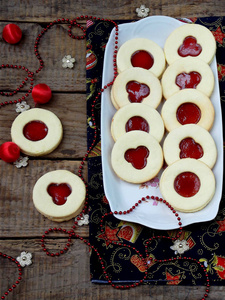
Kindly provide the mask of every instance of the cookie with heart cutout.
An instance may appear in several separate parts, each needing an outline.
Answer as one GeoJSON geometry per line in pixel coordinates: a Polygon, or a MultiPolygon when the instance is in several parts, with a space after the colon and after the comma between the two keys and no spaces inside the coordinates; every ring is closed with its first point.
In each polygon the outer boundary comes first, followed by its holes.
{"type": "Polygon", "coordinates": [[[165,160],[168,165],[172,164],[176,161],[181,160],[185,158],[192,158],[200,161],[206,164],[209,168],[213,168],[217,158],[217,148],[214,140],[212,136],[208,131],[201,127],[197,125],[193,124],[188,124],[179,127],[171,131],[166,137],[163,144],[163,151],[165,160]]]}
{"type": "Polygon", "coordinates": [[[213,126],[215,114],[214,107],[210,99],[206,95],[199,91],[195,89],[185,89],[181,90],[170,97],[165,101],[162,107],[161,114],[163,120],[167,131],[170,131],[178,127],[188,124],[195,124],[200,126],[204,128],[209,131],[213,126]]]}
{"type": "Polygon", "coordinates": [[[116,61],[117,59],[117,64],[118,72],[120,73],[127,69],[131,67],[137,67],[145,69],[149,71],[157,77],[160,78],[165,68],[165,58],[164,53],[161,47],[150,39],[142,38],[135,38],[127,41],[121,45],[118,51],[116,61]]]}
{"type": "Polygon", "coordinates": [[[184,89],[193,88],[203,92],[206,96],[210,97],[213,91],[214,87],[214,81],[215,83],[214,76],[212,70],[208,64],[201,60],[197,58],[189,57],[184,57],[186,58],[179,59],[174,62],[170,65],[168,67],[163,74],[161,82],[162,86],[163,94],[164,98],[167,99],[177,92],[184,89]]]}
{"type": "Polygon", "coordinates": [[[132,183],[142,183],[152,179],[157,175],[161,168],[163,164],[163,156],[162,149],[160,145],[156,139],[151,135],[143,131],[130,131],[118,138],[114,145],[112,149],[111,157],[111,161],[112,167],[114,171],[120,179],[132,183]]]}
{"type": "Polygon", "coordinates": [[[41,214],[45,216],[49,219],[56,222],[61,222],[69,220],[77,216],[82,210],[85,200],[86,194],[86,190],[85,185],[81,178],[69,171],[65,170],[55,170],[47,173],[38,179],[34,186],[33,191],[33,203],[35,207],[41,214]]]}
{"type": "Polygon", "coordinates": [[[164,51],[167,63],[170,64],[176,60],[182,58],[190,56],[191,57],[196,57],[202,60],[208,64],[210,64],[215,56],[216,48],[216,42],[214,37],[210,30],[204,26],[197,24],[186,24],[179,27],[174,30],[168,37],[165,43],[164,47],[164,51]]]}
{"type": "Polygon", "coordinates": [[[124,71],[117,76],[113,84],[111,94],[112,92],[112,101],[115,107],[119,107],[120,108],[128,104],[133,103],[143,103],[152,107],[157,108],[160,103],[162,99],[162,90],[161,85],[159,79],[150,72],[141,68],[131,68],[124,71]]]}
{"type": "Polygon", "coordinates": [[[158,111],[148,105],[141,103],[130,103],[123,107],[118,110],[115,114],[112,119],[111,126],[111,133],[114,140],[115,141],[121,136],[128,132],[135,130],[145,131],[150,134],[159,142],[162,140],[164,133],[164,124],[162,119],[158,111]]]}
{"type": "Polygon", "coordinates": [[[174,209],[178,211],[183,212],[189,213],[198,211],[204,208],[212,199],[215,193],[216,182],[215,181],[215,177],[211,169],[204,163],[198,160],[189,158],[184,158],[186,159],[179,160],[175,162],[166,168],[161,175],[159,187],[162,195],[174,209]]]}
{"type": "Polygon", "coordinates": [[[11,133],[12,141],[18,145],[23,153],[27,155],[34,156],[40,156],[45,155],[51,152],[57,148],[61,141],[63,136],[63,130],[61,122],[55,114],[50,111],[43,109],[38,108],[34,108],[23,112],[17,116],[13,123],[11,127],[11,133]]]}

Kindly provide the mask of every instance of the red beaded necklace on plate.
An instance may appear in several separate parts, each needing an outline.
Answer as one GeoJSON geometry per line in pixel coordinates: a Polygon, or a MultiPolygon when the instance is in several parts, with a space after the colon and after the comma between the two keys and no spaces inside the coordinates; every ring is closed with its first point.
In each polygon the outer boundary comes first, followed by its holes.
{"type": "MultiPolygon", "coordinates": [[[[177,219],[179,227],[179,230],[176,237],[156,236],[149,238],[145,246],[145,253],[143,254],[134,247],[117,241],[107,240],[107,242],[120,246],[127,247],[139,256],[144,265],[145,271],[142,279],[134,283],[123,285],[118,285],[111,282],[110,276],[106,270],[103,259],[98,250],[85,239],[79,235],[74,231],[83,215],[88,213],[88,187],[82,174],[84,164],[95,145],[97,138],[97,128],[95,118],[95,106],[96,102],[104,91],[113,84],[114,81],[118,74],[116,60],[118,49],[118,45],[119,29],[117,23],[111,20],[89,16],[80,16],[73,20],[65,19],[64,18],[55,20],[47,25],[36,38],[34,48],[34,52],[39,62],[39,68],[34,72],[29,71],[25,66],[2,64],[0,67],[2,69],[6,68],[21,69],[27,72],[27,76],[17,88],[11,93],[0,92],[0,95],[8,97],[17,94],[27,81],[30,81],[30,87],[27,93],[20,98],[0,103],[0,107],[6,106],[9,104],[15,104],[24,100],[29,96],[33,89],[33,80],[34,73],[39,73],[44,66],[44,62],[39,52],[39,44],[45,33],[56,24],[69,24],[68,34],[71,38],[79,40],[86,38],[86,29],[76,21],[83,20],[88,20],[107,21],[112,23],[115,27],[115,38],[113,60],[113,67],[114,73],[113,80],[106,85],[101,89],[93,100],[91,107],[91,114],[94,131],[93,140],[90,147],[84,156],[79,167],[78,175],[86,185],[86,196],[85,203],[81,212],[71,229],[69,230],[54,227],[46,230],[41,239],[41,246],[43,250],[47,255],[52,257],[59,256],[67,252],[70,246],[71,246],[72,238],[77,238],[81,240],[96,253],[100,263],[105,278],[111,286],[117,289],[128,289],[138,286],[144,282],[148,274],[148,267],[146,259],[148,255],[148,244],[155,239],[169,239],[173,241],[177,240],[181,235],[182,231],[182,224],[179,215],[171,205],[167,201],[157,197],[151,196],[147,196],[137,201],[135,205],[125,211],[113,212],[107,213],[103,215],[100,224],[101,231],[103,234],[103,220],[109,215],[123,215],[130,213],[138,206],[142,204],[142,202],[150,199],[164,203],[177,219]],[[53,232],[59,232],[68,234],[68,239],[66,244],[63,249],[55,253],[49,251],[45,243],[45,239],[53,232]],[[83,35],[80,36],[72,34],[72,27],[78,27],[83,31],[83,35]]],[[[182,257],[180,256],[168,259],[152,259],[151,262],[158,263],[180,260],[188,260],[197,264],[202,270],[206,279],[206,288],[202,300],[206,299],[209,293],[210,286],[208,273],[205,267],[197,260],[191,257],[182,257]]],[[[18,261],[14,258],[6,254],[0,253],[0,257],[6,258],[17,265],[19,273],[18,280],[0,297],[3,299],[19,284],[22,278],[22,268],[18,261]]],[[[6,31],[2,37],[6,40],[12,41],[15,43],[19,41],[20,35],[20,31],[16,27],[15,33],[14,37],[11,30],[9,35],[6,31]]],[[[49,90],[48,92],[47,99],[49,95],[49,90]]]]}

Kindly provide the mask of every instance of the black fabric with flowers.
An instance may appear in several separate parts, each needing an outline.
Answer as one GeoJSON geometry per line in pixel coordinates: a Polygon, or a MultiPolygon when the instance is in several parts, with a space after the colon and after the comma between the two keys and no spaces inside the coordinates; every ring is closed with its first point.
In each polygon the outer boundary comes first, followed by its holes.
{"type": "MultiPolygon", "coordinates": [[[[98,129],[98,139],[93,151],[89,156],[88,161],[88,175],[90,207],[90,241],[98,250],[105,263],[105,267],[112,281],[121,282],[130,282],[142,279],[144,274],[145,266],[134,250],[133,252],[125,245],[131,245],[144,255],[145,243],[152,236],[161,235],[175,237],[177,232],[176,230],[168,231],[160,231],[145,227],[141,225],[121,221],[112,216],[108,217],[104,220],[102,232],[100,229],[101,216],[110,211],[109,205],[104,193],[102,177],[101,154],[100,123],[101,101],[98,99],[95,106],[95,112],[98,129]],[[120,246],[111,244],[110,240],[121,242],[120,246]]],[[[180,240],[187,241],[189,249],[181,256],[188,256],[202,262],[209,273],[211,285],[225,285],[225,249],[224,245],[225,231],[225,200],[223,194],[218,214],[214,220],[207,222],[190,225],[184,228],[180,240]]],[[[205,281],[204,276],[194,262],[182,260],[170,261],[162,263],[151,264],[151,258],[162,259],[176,257],[176,247],[170,249],[173,244],[171,240],[160,239],[149,245],[149,255],[146,259],[148,266],[148,272],[147,281],[152,284],[197,285],[202,285],[205,281]]],[[[110,33],[113,28],[113,23],[106,21],[88,21],[87,26],[87,48],[86,52],[87,86],[87,120],[88,146],[91,145],[94,132],[91,114],[91,105],[101,88],[101,84],[104,54],[105,47],[110,33]]],[[[217,45],[217,52],[216,52],[221,100],[222,112],[224,117],[225,110],[225,17],[212,17],[206,18],[192,19],[193,22],[205,26],[210,29],[215,37],[217,45]]],[[[102,269],[95,253],[91,253],[91,265],[90,269],[91,275],[92,282],[107,282],[103,276],[102,269]]]]}

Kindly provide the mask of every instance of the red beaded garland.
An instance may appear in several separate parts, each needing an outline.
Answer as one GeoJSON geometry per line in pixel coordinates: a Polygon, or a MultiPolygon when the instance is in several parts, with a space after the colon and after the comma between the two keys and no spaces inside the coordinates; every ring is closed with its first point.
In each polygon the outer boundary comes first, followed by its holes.
{"type": "Polygon", "coordinates": [[[2,36],[5,41],[10,44],[16,44],[21,40],[22,36],[22,31],[18,25],[14,24],[7,24],[3,29],[2,36]]]}

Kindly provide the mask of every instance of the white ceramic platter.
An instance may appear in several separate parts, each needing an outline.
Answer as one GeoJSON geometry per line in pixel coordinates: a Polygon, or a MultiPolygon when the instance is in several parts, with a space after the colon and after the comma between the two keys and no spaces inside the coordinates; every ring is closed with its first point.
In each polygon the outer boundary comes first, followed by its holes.
{"type": "MultiPolygon", "coordinates": [[[[105,194],[109,202],[112,211],[125,211],[134,205],[140,198],[150,195],[161,197],[157,181],[160,177],[160,173],[155,181],[150,182],[150,184],[137,185],[128,183],[119,179],[114,172],[111,166],[111,152],[114,142],[112,138],[110,129],[112,118],[116,111],[111,102],[110,97],[110,88],[107,88],[102,95],[101,106],[101,136],[103,180],[105,194]]],[[[212,220],[217,215],[222,193],[223,171],[223,144],[222,121],[216,59],[215,57],[211,65],[215,78],[215,87],[211,99],[215,109],[215,120],[211,133],[216,143],[218,151],[218,156],[216,164],[213,169],[216,180],[216,191],[212,200],[205,208],[198,212],[192,213],[179,213],[183,226],[194,223],[212,220]]],[[[120,46],[129,39],[141,37],[148,38],[155,41],[162,49],[169,34],[176,28],[183,25],[184,23],[170,17],[158,16],[152,16],[136,22],[119,25],[118,46],[120,46]]],[[[115,215],[120,219],[141,224],[151,228],[167,230],[174,229],[179,227],[176,219],[173,213],[162,203],[150,200],[141,204],[131,213],[124,215],[115,215]]],[[[113,77],[113,58],[115,30],[112,30],[109,40],[106,47],[103,70],[103,86],[112,81],[113,77]]]]}

